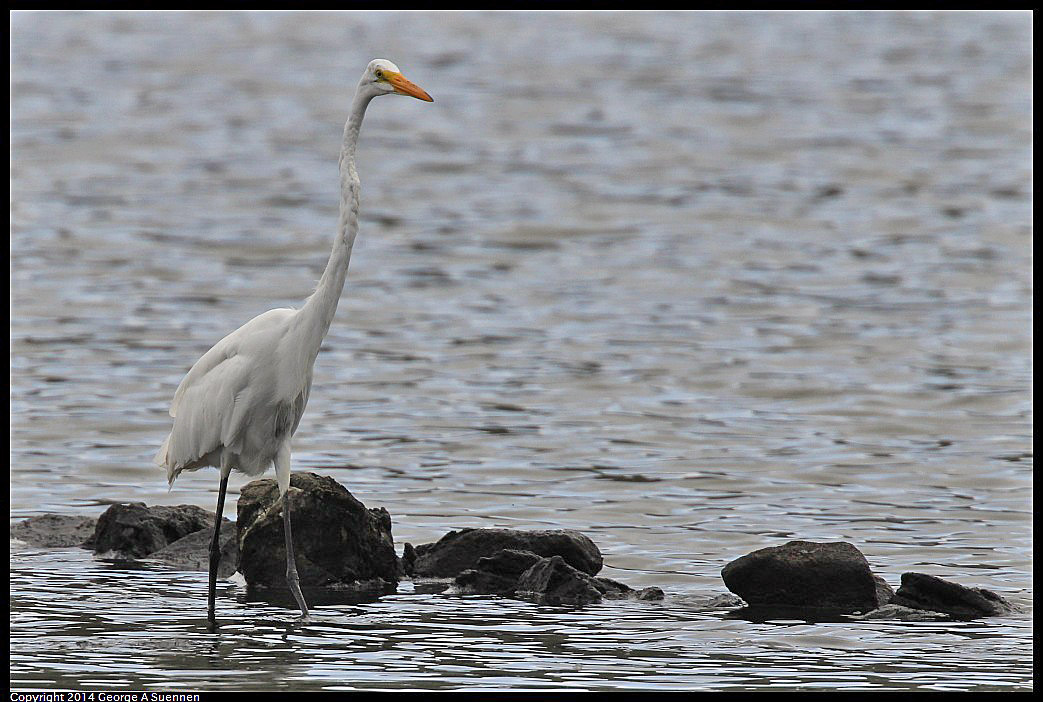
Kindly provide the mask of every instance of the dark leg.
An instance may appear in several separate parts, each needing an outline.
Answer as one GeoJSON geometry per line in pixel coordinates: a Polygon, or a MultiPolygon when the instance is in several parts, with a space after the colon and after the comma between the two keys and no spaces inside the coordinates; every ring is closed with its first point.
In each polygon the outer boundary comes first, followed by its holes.
{"type": "Polygon", "coordinates": [[[215,616],[216,581],[221,554],[219,538],[229,472],[222,468],[216,516],[213,537],[210,547],[208,602],[208,622],[212,625],[216,623],[215,616]]]}
{"type": "Polygon", "coordinates": [[[299,586],[299,580],[296,568],[292,540],[289,500],[289,490],[282,495],[283,505],[284,530],[286,545],[287,570],[286,575],[289,587],[295,598],[302,613],[302,618],[308,618],[308,608],[299,586]]]}

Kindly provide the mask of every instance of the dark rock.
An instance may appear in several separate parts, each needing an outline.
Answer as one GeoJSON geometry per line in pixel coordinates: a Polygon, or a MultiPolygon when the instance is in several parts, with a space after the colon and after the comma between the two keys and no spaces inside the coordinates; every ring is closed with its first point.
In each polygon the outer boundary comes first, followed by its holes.
{"type": "Polygon", "coordinates": [[[89,517],[54,514],[45,514],[21,521],[11,527],[11,538],[20,540],[31,546],[54,548],[75,547],[92,548],[97,520],[89,517]]]}
{"type": "Polygon", "coordinates": [[[846,542],[818,543],[803,541],[792,541],[784,545],[760,549],[727,564],[721,572],[727,588],[741,597],[752,606],[790,606],[834,609],[846,612],[869,611],[888,602],[879,600],[878,585],[864,556],[852,545],[846,542]]]}
{"type": "Polygon", "coordinates": [[[475,568],[479,558],[490,556],[504,550],[529,551],[543,557],[558,555],[571,566],[590,575],[596,575],[602,566],[602,556],[596,545],[581,533],[571,530],[546,530],[464,529],[450,532],[436,543],[417,546],[414,574],[423,577],[452,577],[465,570],[475,568]]]}
{"type": "Polygon", "coordinates": [[[593,586],[600,592],[605,599],[624,599],[637,594],[632,588],[620,582],[604,577],[596,577],[591,580],[593,586]]]}
{"type": "Polygon", "coordinates": [[[706,607],[710,609],[724,608],[729,609],[747,605],[743,599],[733,594],[721,594],[713,597],[706,603],[706,607]]]}
{"type": "Polygon", "coordinates": [[[542,558],[520,576],[516,586],[516,594],[534,600],[540,604],[559,605],[582,605],[600,602],[603,594],[593,585],[593,578],[571,566],[559,554],[548,558],[542,558]]]}
{"type": "Polygon", "coordinates": [[[414,573],[414,569],[416,557],[416,553],[414,548],[411,543],[406,543],[404,547],[403,554],[399,562],[400,568],[400,576],[407,577],[411,577],[414,573]]]}
{"type": "Polygon", "coordinates": [[[602,595],[604,599],[634,599],[648,601],[656,601],[663,600],[665,596],[662,590],[657,587],[649,587],[639,590],[635,590],[623,583],[604,577],[591,578],[591,583],[602,595]]]}
{"type": "Polygon", "coordinates": [[[534,600],[544,604],[558,604],[581,605],[608,599],[632,599],[663,600],[663,592],[658,588],[646,588],[638,592],[621,582],[602,577],[594,577],[569,565],[561,556],[542,558],[533,552],[510,549],[504,549],[490,556],[478,558],[475,568],[466,570],[457,575],[454,582],[458,593],[512,595],[534,600]]]}
{"type": "Polygon", "coordinates": [[[636,597],[638,600],[651,601],[662,601],[665,597],[664,592],[659,588],[654,586],[645,588],[637,592],[636,597]]]}
{"type": "Polygon", "coordinates": [[[902,574],[900,587],[891,602],[897,605],[914,609],[945,613],[960,619],[970,619],[978,617],[1008,614],[1014,612],[1014,607],[998,594],[986,589],[966,587],[934,576],[912,572],[902,574]]]}
{"type": "MultiPolygon", "coordinates": [[[[369,508],[369,511],[380,527],[382,531],[385,531],[390,534],[392,530],[392,522],[391,517],[387,509],[383,507],[377,508],[369,508]]],[[[331,478],[327,477],[326,480],[334,480],[331,478]]],[[[323,476],[316,476],[321,478],[323,476]]]]}
{"type": "MultiPolygon", "coordinates": [[[[295,557],[301,585],[327,587],[380,580],[390,583],[398,583],[398,562],[393,545],[390,516],[385,509],[368,509],[332,478],[304,472],[291,474],[289,497],[295,557]]],[[[238,506],[237,528],[240,553],[240,570],[251,587],[286,588],[285,542],[281,500],[276,480],[266,479],[251,482],[242,488],[238,506]]]]}
{"type": "MultiPolygon", "coordinates": [[[[212,527],[188,535],[151,554],[148,558],[160,561],[183,570],[192,570],[209,572],[209,551],[213,536],[212,527]]],[[[223,519],[220,536],[221,558],[218,568],[218,578],[227,578],[237,571],[239,558],[238,543],[235,525],[229,519],[223,519]]]]}
{"type": "Polygon", "coordinates": [[[873,574],[873,577],[875,585],[876,595],[878,606],[883,606],[890,602],[894,596],[894,592],[890,585],[881,576],[873,574]]]}
{"type": "Polygon", "coordinates": [[[942,613],[910,608],[894,604],[887,604],[858,617],[858,619],[867,620],[925,621],[949,620],[950,616],[942,613]]]}
{"type": "Polygon", "coordinates": [[[541,559],[540,555],[529,551],[509,549],[505,549],[493,555],[479,558],[477,564],[478,569],[517,578],[541,559]]]}
{"type": "Polygon", "coordinates": [[[494,594],[509,595],[514,593],[518,580],[522,573],[540,560],[540,556],[531,552],[505,549],[493,555],[479,558],[474,569],[465,570],[456,576],[455,583],[460,592],[470,594],[494,594]]]}
{"type": "Polygon", "coordinates": [[[518,577],[505,576],[476,569],[469,569],[458,574],[454,580],[456,587],[455,591],[461,594],[486,594],[509,595],[514,593],[518,577]]]}
{"type": "Polygon", "coordinates": [[[113,553],[122,558],[143,558],[192,533],[213,528],[215,514],[197,506],[189,505],[148,507],[140,503],[111,505],[97,521],[94,537],[94,552],[100,554],[113,553]]]}

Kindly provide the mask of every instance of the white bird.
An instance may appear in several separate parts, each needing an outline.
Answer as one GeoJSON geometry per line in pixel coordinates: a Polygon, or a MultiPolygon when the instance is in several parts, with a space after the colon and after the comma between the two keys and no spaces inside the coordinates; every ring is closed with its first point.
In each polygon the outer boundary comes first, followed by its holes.
{"type": "Polygon", "coordinates": [[[344,131],[339,164],[341,185],[339,226],[329,261],[316,289],[300,309],[276,308],[257,316],[218,342],[194,364],[177,388],[169,412],[175,421],[154,462],[166,469],[170,486],[180,473],[210,466],[220,468],[220,484],[209,566],[208,621],[215,624],[215,595],[217,570],[220,559],[219,536],[229,473],[234,470],[253,477],[264,473],[273,462],[282,502],[285,535],[288,584],[305,618],[309,610],[300,589],[293,552],[288,495],[291,465],[291,438],[299,424],[309,398],[314,362],[336,311],[344,285],[352,247],[357,234],[360,184],[355,163],[357,140],[365,112],[373,97],[392,94],[406,95],[430,102],[434,100],[423,90],[403,77],[396,64],[379,58],[369,63],[358,84],[344,131]]]}

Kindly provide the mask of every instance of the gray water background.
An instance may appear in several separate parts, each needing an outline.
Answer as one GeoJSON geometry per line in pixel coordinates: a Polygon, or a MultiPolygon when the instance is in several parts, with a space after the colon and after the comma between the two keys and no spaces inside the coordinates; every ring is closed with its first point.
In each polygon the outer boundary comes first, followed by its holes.
{"type": "MultiPolygon", "coordinates": [[[[573,528],[588,534],[605,554],[604,576],[667,591],[665,602],[617,602],[572,611],[500,599],[414,593],[411,582],[378,602],[317,608],[315,623],[299,625],[288,608],[245,601],[238,585],[221,583],[219,633],[205,631],[205,574],[93,560],[87,551],[34,549],[12,542],[11,686],[18,688],[191,689],[630,689],[1023,689],[1031,687],[1032,295],[1031,16],[1025,13],[367,13],[14,14],[11,23],[11,520],[49,512],[98,516],[111,502],[216,505],[216,472],[184,475],[170,491],[151,458],[171,425],[166,408],[182,375],[211,344],[259,312],[302,303],[323,271],[334,233],[338,200],[336,158],[351,93],[368,59],[386,56],[435,97],[434,104],[389,97],[371,105],[361,137],[362,223],[341,305],[316,365],[311,401],[294,441],[294,468],[332,475],[367,504],[390,510],[397,545],[431,542],[456,527],[573,528]],[[895,588],[909,569],[995,590],[1024,608],[1020,615],[962,623],[738,621],[708,607],[725,563],[749,551],[795,539],[851,541],[895,588]]],[[[247,480],[233,476],[226,515],[247,480]]]]}

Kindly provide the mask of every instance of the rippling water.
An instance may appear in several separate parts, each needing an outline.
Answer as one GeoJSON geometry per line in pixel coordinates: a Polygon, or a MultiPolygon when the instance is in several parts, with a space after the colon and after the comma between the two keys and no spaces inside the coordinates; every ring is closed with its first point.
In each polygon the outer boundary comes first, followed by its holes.
{"type": "MultiPolygon", "coordinates": [[[[263,310],[299,304],[313,289],[332,244],[337,204],[336,156],[351,91],[369,58],[387,56],[436,98],[433,105],[389,98],[372,104],[361,139],[362,223],[343,300],[317,365],[309,408],[294,440],[295,469],[331,474],[368,505],[389,508],[397,544],[429,542],[461,526],[581,529],[606,553],[606,576],[667,591],[664,603],[626,602],[568,611],[507,600],[412,593],[410,583],[377,602],[319,607],[315,623],[299,625],[287,609],[244,601],[235,584],[223,584],[219,606],[228,624],[216,635],[204,631],[206,575],[94,561],[87,552],[12,547],[12,686],[20,688],[692,688],[1024,689],[1031,686],[1031,252],[1031,16],[1017,13],[19,14],[12,16],[11,139],[11,518],[50,512],[97,515],[112,501],[215,506],[216,473],[185,475],[170,492],[150,459],[169,427],[166,407],[183,373],[214,341],[263,310]],[[907,569],[993,589],[1026,608],[1020,615],[968,623],[744,622],[707,607],[727,560],[793,538],[852,541],[894,587],[907,569]]],[[[230,503],[246,480],[232,477],[230,503]]]]}

